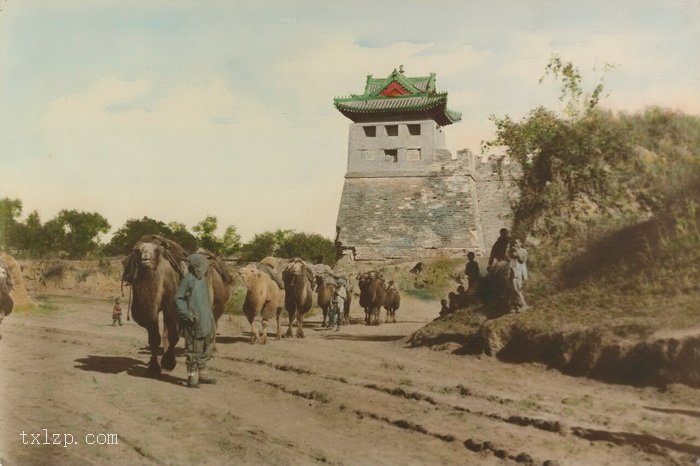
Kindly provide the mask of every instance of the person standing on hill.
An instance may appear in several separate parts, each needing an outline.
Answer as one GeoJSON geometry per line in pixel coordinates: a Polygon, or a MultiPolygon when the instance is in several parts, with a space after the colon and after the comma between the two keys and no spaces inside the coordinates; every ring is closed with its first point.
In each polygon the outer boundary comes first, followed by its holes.
{"type": "Polygon", "coordinates": [[[199,387],[199,383],[216,383],[216,379],[209,376],[206,371],[206,366],[212,354],[216,327],[210,299],[210,287],[206,276],[209,265],[209,261],[204,255],[196,253],[189,256],[188,261],[188,272],[181,281],[175,297],[177,308],[181,335],[185,337],[186,364],[188,373],[187,386],[193,388],[199,387]]]}
{"type": "Polygon", "coordinates": [[[508,253],[510,261],[510,275],[516,313],[525,311],[528,307],[525,300],[523,290],[523,282],[528,279],[526,262],[527,260],[527,250],[523,247],[518,239],[514,239],[509,249],[508,253]]]}
{"type": "Polygon", "coordinates": [[[467,254],[468,261],[465,267],[465,274],[467,278],[469,292],[472,293],[475,291],[478,281],[480,277],[480,269],[478,264],[475,260],[475,255],[472,251],[467,254]]]}
{"type": "Polygon", "coordinates": [[[509,230],[505,228],[502,228],[499,233],[501,233],[499,237],[494,243],[491,249],[488,265],[489,270],[495,262],[504,261],[508,260],[507,255],[508,248],[510,241],[509,230]]]}

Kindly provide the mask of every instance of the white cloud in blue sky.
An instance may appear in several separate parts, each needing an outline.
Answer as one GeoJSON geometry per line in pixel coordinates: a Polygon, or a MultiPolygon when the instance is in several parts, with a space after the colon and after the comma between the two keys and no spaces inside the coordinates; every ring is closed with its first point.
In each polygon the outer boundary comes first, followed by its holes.
{"type": "Polygon", "coordinates": [[[606,62],[618,67],[604,78],[611,96],[604,104],[620,110],[638,110],[655,103],[700,115],[700,2],[443,1],[111,2],[3,2],[0,19],[0,196],[23,199],[25,214],[36,208],[46,221],[62,207],[101,212],[116,229],[128,219],[146,216],[193,225],[207,214],[216,215],[222,225],[235,224],[246,239],[267,229],[289,228],[332,236],[346,164],[348,121],[333,108],[332,97],[362,92],[366,75],[384,76],[403,63],[408,75],[437,74],[438,89],[449,91],[449,107],[463,113],[463,121],[447,129],[448,146],[454,151],[466,147],[478,151],[480,140],[492,136],[489,114],[520,116],[538,104],[557,106],[558,88],[553,82],[537,83],[551,53],[576,63],[592,85],[606,62]]]}

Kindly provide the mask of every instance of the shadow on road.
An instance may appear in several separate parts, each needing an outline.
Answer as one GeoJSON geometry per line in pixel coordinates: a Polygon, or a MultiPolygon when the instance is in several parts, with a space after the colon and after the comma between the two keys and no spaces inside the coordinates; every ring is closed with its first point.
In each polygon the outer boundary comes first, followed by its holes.
{"type": "MultiPolygon", "coordinates": [[[[369,341],[380,342],[397,341],[402,339],[406,337],[406,335],[348,335],[340,334],[330,333],[324,337],[327,339],[335,340],[356,341],[369,341]]],[[[332,332],[332,330],[328,330],[328,332],[332,332]]],[[[342,326],[341,329],[342,332],[342,326]]]]}
{"type": "Polygon", "coordinates": [[[79,364],[73,367],[83,370],[111,374],[115,374],[127,371],[135,366],[141,365],[142,361],[133,358],[123,357],[101,356],[90,355],[84,358],[79,358],[74,361],[79,364]]]}
{"type": "Polygon", "coordinates": [[[102,356],[88,355],[87,357],[74,360],[79,364],[73,367],[85,371],[98,372],[108,374],[116,374],[124,372],[131,376],[160,380],[177,385],[181,386],[185,385],[185,380],[164,373],[157,377],[149,373],[147,367],[143,361],[128,357],[102,356]]]}
{"type": "Polygon", "coordinates": [[[135,377],[152,379],[169,383],[179,386],[186,386],[186,380],[179,378],[173,376],[167,373],[163,373],[158,376],[154,376],[148,372],[148,368],[144,365],[138,365],[130,367],[127,371],[127,374],[135,377]]]}
{"type": "Polygon", "coordinates": [[[696,411],[679,409],[657,408],[655,407],[645,406],[646,409],[657,412],[669,414],[681,414],[690,416],[700,418],[700,411],[696,411]]]}
{"type": "MultiPolygon", "coordinates": [[[[244,343],[248,343],[250,339],[249,336],[248,337],[242,336],[237,337],[221,336],[217,336],[216,339],[216,343],[219,344],[227,344],[244,343]]],[[[248,331],[248,335],[251,335],[249,333],[248,331]]],[[[268,335],[270,335],[269,332],[268,335]]]]}

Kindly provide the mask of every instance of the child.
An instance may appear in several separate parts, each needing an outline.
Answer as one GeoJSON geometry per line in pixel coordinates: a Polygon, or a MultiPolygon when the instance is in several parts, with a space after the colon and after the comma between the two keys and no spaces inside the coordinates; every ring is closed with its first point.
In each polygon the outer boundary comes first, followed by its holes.
{"type": "Polygon", "coordinates": [[[118,322],[120,327],[121,326],[123,325],[121,319],[122,310],[120,305],[120,301],[119,298],[116,298],[112,313],[112,326],[114,326],[118,322]]]}
{"type": "Polygon", "coordinates": [[[448,306],[448,301],[445,299],[441,299],[440,304],[441,302],[441,309],[438,316],[443,317],[447,315],[451,312],[448,306]]]}
{"type": "Polygon", "coordinates": [[[467,278],[469,292],[471,293],[474,292],[478,281],[480,277],[480,269],[478,264],[475,260],[475,255],[472,251],[467,254],[468,261],[465,268],[465,274],[467,278]]]}

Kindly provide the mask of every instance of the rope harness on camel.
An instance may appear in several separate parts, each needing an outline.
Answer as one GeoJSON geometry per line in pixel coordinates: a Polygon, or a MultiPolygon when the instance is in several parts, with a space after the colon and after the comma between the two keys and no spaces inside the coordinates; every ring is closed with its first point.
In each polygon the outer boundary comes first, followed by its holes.
{"type": "MultiPolygon", "coordinates": [[[[137,249],[133,249],[131,253],[127,258],[124,264],[124,269],[121,280],[121,296],[124,297],[124,284],[130,288],[129,298],[127,312],[127,321],[130,321],[130,313],[132,305],[133,285],[138,279],[139,275],[139,265],[141,258],[141,252],[137,249]]],[[[184,277],[184,271],[180,265],[180,263],[174,256],[170,248],[170,240],[154,235],[150,235],[148,241],[158,245],[162,247],[162,255],[177,273],[180,280],[184,277]]]]}

